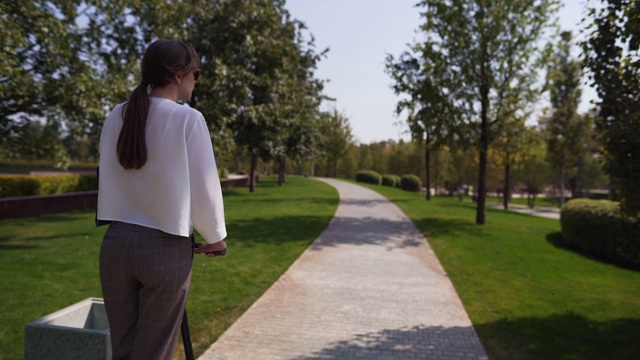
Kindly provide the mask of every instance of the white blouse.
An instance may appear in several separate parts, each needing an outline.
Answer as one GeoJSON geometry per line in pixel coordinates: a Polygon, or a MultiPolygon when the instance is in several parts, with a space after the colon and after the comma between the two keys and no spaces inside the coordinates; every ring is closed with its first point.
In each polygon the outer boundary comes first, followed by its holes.
{"type": "Polygon", "coordinates": [[[119,163],[116,152],[118,136],[122,127],[122,104],[116,106],[108,116],[103,126],[100,142],[99,184],[97,219],[119,221],[154,228],[171,234],[188,237],[192,232],[193,227],[203,236],[207,243],[214,243],[223,240],[226,236],[222,193],[209,132],[203,116],[199,111],[167,99],[151,97],[145,133],[146,138],[147,160],[143,168],[126,170],[119,163]]]}

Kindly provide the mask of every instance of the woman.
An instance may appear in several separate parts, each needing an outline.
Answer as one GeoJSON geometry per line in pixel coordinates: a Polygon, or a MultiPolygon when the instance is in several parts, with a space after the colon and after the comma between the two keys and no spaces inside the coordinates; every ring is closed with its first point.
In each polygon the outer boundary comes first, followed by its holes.
{"type": "Polygon", "coordinates": [[[208,128],[201,112],[175,102],[190,99],[195,82],[199,75],[199,58],[192,47],[175,40],[157,40],[146,49],[142,61],[141,71],[142,79],[127,103],[117,105],[104,123],[100,143],[100,162],[97,222],[111,222],[103,240],[100,253],[100,279],[110,328],[113,359],[172,359],[190,284],[194,247],[191,235],[193,226],[208,243],[194,250],[214,257],[213,252],[226,249],[226,234],[221,189],[208,128]]]}

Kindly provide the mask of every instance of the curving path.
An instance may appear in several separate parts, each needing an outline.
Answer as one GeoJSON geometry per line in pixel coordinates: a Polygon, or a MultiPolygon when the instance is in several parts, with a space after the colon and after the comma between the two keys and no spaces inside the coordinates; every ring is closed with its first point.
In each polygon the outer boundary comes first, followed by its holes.
{"type": "Polygon", "coordinates": [[[374,191],[357,185],[332,179],[318,179],[335,187],[340,194],[340,202],[334,217],[327,228],[274,285],[239,318],[199,359],[203,360],[330,359],[487,359],[486,354],[452,284],[423,236],[397,206],[374,191]]]}

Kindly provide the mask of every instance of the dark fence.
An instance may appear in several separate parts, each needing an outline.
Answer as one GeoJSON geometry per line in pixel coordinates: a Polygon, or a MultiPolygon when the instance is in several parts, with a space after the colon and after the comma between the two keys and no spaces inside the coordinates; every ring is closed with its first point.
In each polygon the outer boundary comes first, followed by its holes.
{"type": "MultiPolygon", "coordinates": [[[[96,209],[97,205],[97,191],[86,191],[84,192],[78,192],[54,195],[13,197],[9,198],[0,198],[0,219],[5,219],[35,216],[44,214],[64,212],[80,210],[87,211],[92,211],[96,209]]],[[[221,180],[221,185],[224,190],[236,187],[248,186],[249,182],[249,176],[221,180]]]]}

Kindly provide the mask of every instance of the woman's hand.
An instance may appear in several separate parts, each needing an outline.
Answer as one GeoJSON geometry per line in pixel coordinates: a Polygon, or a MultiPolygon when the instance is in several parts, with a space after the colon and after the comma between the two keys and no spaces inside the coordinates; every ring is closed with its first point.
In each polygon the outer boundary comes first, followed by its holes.
{"type": "Polygon", "coordinates": [[[224,241],[220,241],[212,244],[204,244],[196,243],[194,252],[197,254],[203,253],[210,257],[224,256],[225,251],[226,252],[227,245],[224,241]],[[215,253],[213,252],[223,252],[221,253],[215,253]]]}

